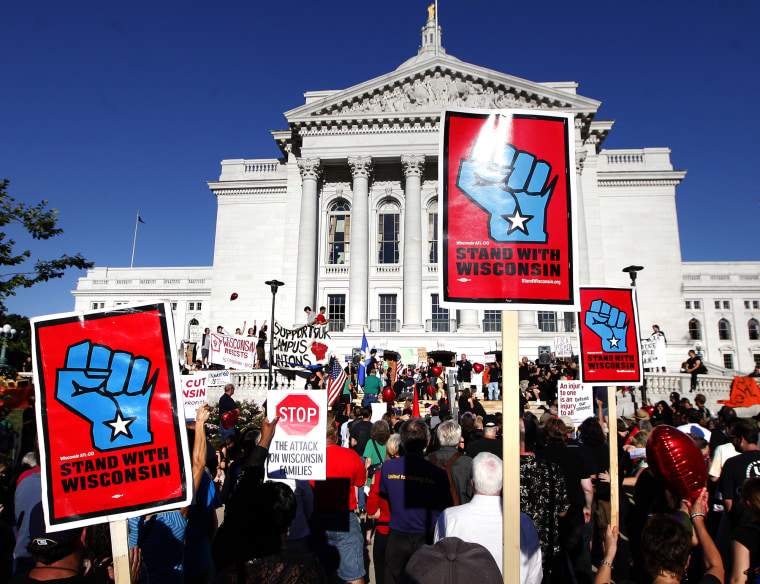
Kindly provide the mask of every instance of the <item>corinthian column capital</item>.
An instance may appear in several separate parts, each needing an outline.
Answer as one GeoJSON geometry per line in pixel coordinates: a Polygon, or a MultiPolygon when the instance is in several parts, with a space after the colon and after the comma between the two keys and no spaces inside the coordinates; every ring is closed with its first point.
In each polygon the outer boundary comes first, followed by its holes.
{"type": "Polygon", "coordinates": [[[373,170],[372,160],[370,156],[350,156],[348,159],[348,163],[350,167],[353,179],[364,178],[369,179],[373,170]]]}
{"type": "Polygon", "coordinates": [[[323,169],[322,168],[320,158],[315,158],[313,159],[299,159],[298,164],[303,180],[307,179],[318,180],[321,175],[323,169]]]}
{"type": "Polygon", "coordinates": [[[415,176],[422,177],[424,170],[425,159],[424,155],[401,155],[401,163],[405,177],[415,176]]]}

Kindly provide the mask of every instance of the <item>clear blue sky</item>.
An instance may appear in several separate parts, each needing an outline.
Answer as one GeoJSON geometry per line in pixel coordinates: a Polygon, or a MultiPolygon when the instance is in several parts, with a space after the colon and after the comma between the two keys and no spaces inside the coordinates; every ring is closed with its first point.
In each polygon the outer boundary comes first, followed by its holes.
{"type": "MultiPolygon", "coordinates": [[[[11,179],[10,194],[24,203],[46,199],[59,210],[64,236],[32,247],[41,257],[80,252],[100,266],[129,267],[136,211],[142,214],[135,266],[201,266],[213,264],[216,201],[204,182],[218,179],[221,159],[279,157],[269,131],[286,128],[283,112],[302,104],[304,91],[345,88],[391,71],[417,51],[429,0],[291,2],[163,0],[37,0],[4,3],[0,47],[3,90],[0,94],[0,177],[11,179]]],[[[446,52],[465,61],[534,81],[577,81],[579,94],[604,102],[597,118],[617,120],[605,148],[671,147],[674,168],[690,172],[676,192],[684,260],[759,260],[757,237],[760,190],[757,185],[759,118],[755,110],[760,88],[760,3],[751,1],[643,1],[551,0],[532,3],[440,0],[440,20],[446,52]]],[[[30,316],[72,310],[77,271],[60,280],[22,291],[8,302],[9,310],[30,316]]]]}

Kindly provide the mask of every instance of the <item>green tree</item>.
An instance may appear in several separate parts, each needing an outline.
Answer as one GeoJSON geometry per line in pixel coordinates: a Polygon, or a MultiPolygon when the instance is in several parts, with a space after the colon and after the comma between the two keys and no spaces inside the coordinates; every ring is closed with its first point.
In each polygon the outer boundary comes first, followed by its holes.
{"type": "MultiPolygon", "coordinates": [[[[34,240],[46,240],[63,233],[62,229],[57,227],[58,213],[55,209],[50,210],[46,209],[48,201],[43,201],[36,205],[30,205],[18,202],[7,194],[8,179],[0,181],[0,230],[9,224],[21,226],[34,240]]],[[[59,259],[45,260],[37,260],[32,271],[9,272],[0,274],[0,314],[4,314],[6,310],[5,300],[9,296],[15,295],[19,287],[28,288],[37,283],[62,277],[68,268],[84,269],[93,267],[94,263],[88,261],[79,254],[72,256],[64,254],[59,259]]],[[[31,257],[31,250],[26,250],[19,253],[16,248],[16,241],[7,237],[6,232],[0,232],[0,266],[7,267],[18,266],[31,257]]]]}

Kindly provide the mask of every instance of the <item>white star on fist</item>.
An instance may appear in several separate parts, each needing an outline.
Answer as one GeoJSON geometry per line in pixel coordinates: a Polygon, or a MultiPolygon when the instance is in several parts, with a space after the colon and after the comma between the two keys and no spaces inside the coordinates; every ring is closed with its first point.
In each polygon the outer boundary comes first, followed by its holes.
{"type": "Polygon", "coordinates": [[[131,432],[128,427],[133,422],[138,418],[134,417],[128,418],[123,418],[121,412],[117,411],[115,418],[109,421],[105,421],[102,423],[112,429],[111,441],[113,441],[120,435],[124,435],[131,439],[133,437],[131,432]]]}
{"type": "Polygon", "coordinates": [[[510,226],[507,232],[508,235],[517,230],[519,230],[528,236],[528,231],[525,224],[535,216],[529,215],[521,215],[519,207],[517,207],[513,215],[502,215],[506,220],[510,222],[510,226]]]}

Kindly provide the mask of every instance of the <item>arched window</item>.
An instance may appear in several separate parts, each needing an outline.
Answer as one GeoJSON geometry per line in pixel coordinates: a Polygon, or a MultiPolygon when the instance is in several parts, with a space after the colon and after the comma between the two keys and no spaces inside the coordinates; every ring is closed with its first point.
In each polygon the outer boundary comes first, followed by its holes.
{"type": "Polygon", "coordinates": [[[691,319],[688,324],[689,330],[689,335],[691,340],[702,340],[701,323],[696,319],[691,319]]]}
{"type": "Polygon", "coordinates": [[[438,203],[435,199],[428,207],[428,259],[431,264],[437,263],[438,259],[438,242],[437,238],[438,226],[438,203]]]}
{"type": "Polygon", "coordinates": [[[719,332],[719,340],[731,340],[731,330],[730,323],[725,319],[721,319],[718,324],[719,332]]]}
{"type": "Polygon", "coordinates": [[[331,205],[329,209],[328,222],[329,229],[328,238],[328,264],[343,264],[348,263],[349,259],[350,243],[350,206],[346,201],[338,200],[331,205]]]}
{"type": "Polygon", "coordinates": [[[399,235],[400,217],[398,205],[392,201],[383,201],[379,207],[378,220],[378,264],[395,264],[399,263],[399,235]]]}
{"type": "Polygon", "coordinates": [[[750,319],[748,322],[748,331],[750,340],[760,340],[760,323],[755,319],[750,319]]]}

